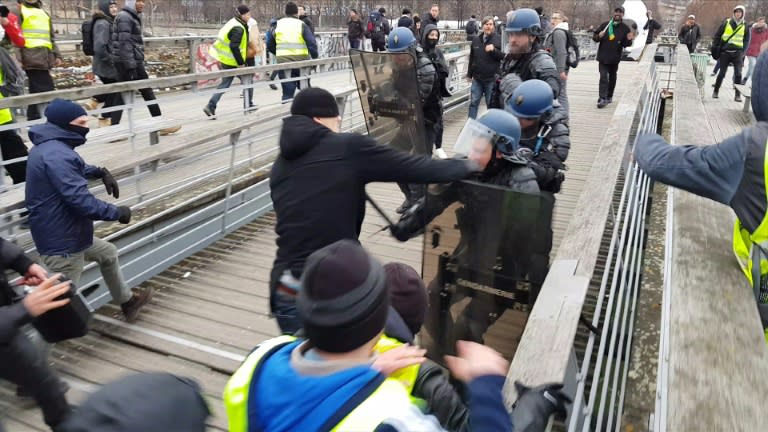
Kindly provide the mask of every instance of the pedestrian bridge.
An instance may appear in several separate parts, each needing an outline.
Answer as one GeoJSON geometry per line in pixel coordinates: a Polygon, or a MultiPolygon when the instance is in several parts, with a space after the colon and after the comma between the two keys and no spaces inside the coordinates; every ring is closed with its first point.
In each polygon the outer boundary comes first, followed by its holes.
{"type": "MultiPolygon", "coordinates": [[[[555,427],[572,431],[615,430],[768,430],[761,408],[768,389],[768,354],[752,296],[730,252],[731,211],[723,206],[654,184],[632,163],[631,150],[639,134],[659,131],[676,144],[710,144],[734,134],[754,120],[721,89],[720,101],[700,97],[707,84],[697,80],[685,47],[670,50],[666,64],[655,63],[656,45],[650,45],[640,61],[621,63],[615,102],[602,110],[595,108],[598,75],[595,61],[585,61],[568,76],[572,147],[563,191],[558,195],[553,226],[555,238],[549,275],[530,315],[510,310],[491,328],[486,341],[512,360],[507,383],[519,380],[529,385],[562,381],[575,399],[568,419],[555,427]]],[[[268,188],[269,171],[276,154],[281,121],[289,111],[265,80],[253,84],[258,112],[243,112],[243,86],[234,85],[224,96],[213,121],[201,111],[213,91],[210,81],[244,72],[240,70],[202,73],[0,99],[0,107],[19,107],[60,97],[78,100],[111,90],[123,92],[126,103],[123,125],[94,130],[79,151],[88,163],[107,167],[120,179],[121,199],[107,197],[102,185],[94,184],[91,191],[104,200],[131,206],[135,215],[131,224],[97,223],[97,235],[116,243],[128,283],[156,288],[155,298],[135,324],[125,324],[103,287],[87,296],[97,310],[89,336],[55,345],[49,359],[71,386],[70,397],[75,403],[102,384],[129,372],[160,370],[194,377],[201,383],[212,408],[211,430],[227,429],[220,395],[227,379],[254,345],[278,334],[276,323],[269,316],[267,283],[275,250],[274,218],[268,188]],[[135,90],[142,87],[186,89],[161,96],[162,119],[151,119],[135,90]],[[159,136],[157,131],[172,124],[184,125],[176,135],[159,136]]],[[[364,121],[347,56],[295,63],[311,74],[312,85],[331,90],[342,109],[344,130],[364,132],[364,121]]],[[[401,244],[380,231],[385,219],[369,208],[360,241],[382,261],[401,261],[420,269],[423,237],[401,244]]],[[[455,44],[449,57],[455,94],[447,103],[445,142],[448,153],[466,119],[468,84],[463,80],[467,62],[466,44],[455,44]]],[[[35,253],[29,234],[23,227],[23,185],[4,185],[0,200],[3,235],[35,253]]],[[[39,411],[14,398],[14,389],[3,384],[0,388],[0,418],[10,431],[45,430],[39,411]]],[[[370,184],[368,192],[393,219],[402,197],[394,184],[370,184]]],[[[83,275],[82,288],[99,283],[99,272],[91,265],[83,275]]],[[[273,65],[254,68],[263,77],[280,67],[273,65]]],[[[515,399],[514,386],[508,385],[504,393],[510,405],[515,399]]]]}

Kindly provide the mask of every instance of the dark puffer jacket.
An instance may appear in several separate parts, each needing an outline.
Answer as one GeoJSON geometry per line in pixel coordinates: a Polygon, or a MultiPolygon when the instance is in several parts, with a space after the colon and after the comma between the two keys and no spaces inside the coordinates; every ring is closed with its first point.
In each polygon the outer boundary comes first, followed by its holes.
{"type": "Polygon", "coordinates": [[[114,64],[119,64],[127,70],[136,69],[138,65],[143,64],[145,59],[143,38],[142,33],[142,22],[138,13],[132,8],[128,7],[124,7],[118,14],[115,20],[112,36],[112,54],[114,64]]]}
{"type": "MultiPolygon", "coordinates": [[[[540,44],[537,42],[533,44],[530,52],[519,56],[511,54],[507,54],[503,61],[501,66],[502,76],[512,73],[516,73],[524,81],[532,79],[538,79],[546,82],[552,88],[554,98],[558,99],[561,89],[561,85],[560,76],[554,60],[550,54],[542,49],[540,44]]],[[[500,105],[503,107],[503,100],[500,105]]]]}
{"type": "Polygon", "coordinates": [[[99,9],[93,15],[93,25],[92,29],[94,54],[92,67],[94,72],[97,76],[112,79],[118,79],[117,72],[113,62],[112,53],[112,29],[114,22],[114,18],[109,13],[110,0],[99,0],[99,9]]]}

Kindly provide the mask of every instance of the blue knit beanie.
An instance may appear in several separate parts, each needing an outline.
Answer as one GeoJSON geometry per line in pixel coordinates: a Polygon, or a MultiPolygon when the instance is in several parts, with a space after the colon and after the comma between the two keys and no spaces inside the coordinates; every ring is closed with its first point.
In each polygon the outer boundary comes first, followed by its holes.
{"type": "Polygon", "coordinates": [[[87,112],[80,106],[68,100],[60,99],[54,99],[48,106],[44,112],[48,122],[65,129],[69,129],[70,123],[74,120],[82,116],[87,115],[87,112]]]}

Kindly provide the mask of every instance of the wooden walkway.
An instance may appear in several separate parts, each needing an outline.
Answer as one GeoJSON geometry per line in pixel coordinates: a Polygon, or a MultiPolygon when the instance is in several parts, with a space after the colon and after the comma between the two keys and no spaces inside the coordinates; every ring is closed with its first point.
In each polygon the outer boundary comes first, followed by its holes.
{"type": "MultiPolygon", "coordinates": [[[[127,325],[120,319],[117,307],[109,305],[101,309],[94,321],[93,330],[86,338],[55,345],[50,360],[72,387],[68,397],[75,403],[99,385],[131,372],[160,370],[193,377],[201,383],[214,413],[210,422],[211,430],[226,430],[226,422],[221,401],[221,392],[229,374],[238,366],[240,360],[254,345],[277,334],[277,326],[268,314],[268,278],[275,252],[274,214],[270,213],[235,232],[201,252],[189,257],[145,284],[157,288],[155,299],[144,311],[135,325],[127,325]]],[[[554,225],[555,245],[559,244],[590,168],[597,162],[594,157],[617,102],[602,111],[596,108],[598,76],[596,62],[583,62],[570,76],[568,92],[571,106],[571,130],[572,148],[568,162],[569,169],[563,191],[558,195],[554,225]]],[[[376,233],[385,223],[369,206],[360,241],[383,262],[400,261],[421,269],[421,237],[400,244],[385,232],[376,233]]],[[[13,389],[3,383],[0,387],[0,418],[11,432],[44,430],[37,408],[25,406],[12,395],[13,389]]],[[[524,317],[508,313],[489,332],[488,343],[502,347],[511,355],[519,337],[524,317]]],[[[367,191],[395,218],[394,210],[403,198],[396,186],[389,184],[371,184],[367,191]]],[[[445,141],[449,150],[466,120],[466,106],[447,115],[445,141]]],[[[619,72],[619,83],[614,100],[618,100],[627,88],[633,84],[631,78],[637,70],[637,63],[622,63],[619,72]]],[[[188,109],[190,118],[200,119],[203,101],[188,109]]],[[[199,120],[199,127],[213,127],[214,122],[199,120]]]]}

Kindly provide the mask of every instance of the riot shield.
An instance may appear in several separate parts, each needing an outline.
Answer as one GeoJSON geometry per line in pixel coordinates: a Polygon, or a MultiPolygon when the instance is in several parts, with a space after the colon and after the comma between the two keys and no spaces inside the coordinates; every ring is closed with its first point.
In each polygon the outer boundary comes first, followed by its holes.
{"type": "MultiPolygon", "coordinates": [[[[486,343],[511,358],[527,321],[528,314],[547,271],[552,239],[551,224],[555,197],[550,193],[525,194],[497,186],[471,181],[455,183],[458,200],[427,226],[423,249],[423,276],[428,285],[430,300],[426,321],[421,333],[421,345],[428,349],[431,359],[441,360],[445,354],[454,354],[456,340],[465,340],[486,343]]],[[[430,189],[426,196],[426,201],[442,199],[430,189]]]]}
{"type": "Polygon", "coordinates": [[[428,154],[430,149],[426,145],[423,114],[419,92],[415,56],[408,52],[393,53],[381,52],[370,52],[350,49],[350,57],[367,128],[368,134],[380,143],[389,145],[409,153],[428,154]]]}

